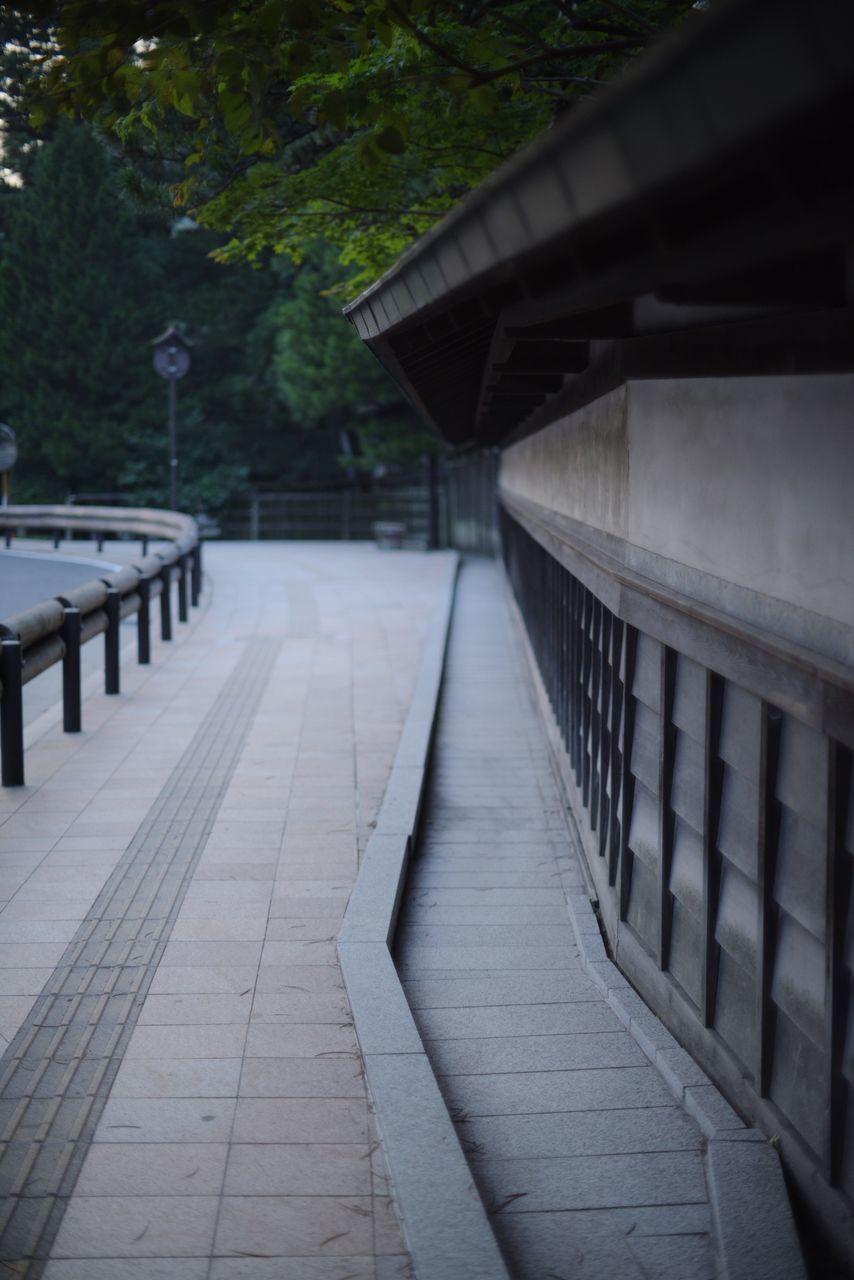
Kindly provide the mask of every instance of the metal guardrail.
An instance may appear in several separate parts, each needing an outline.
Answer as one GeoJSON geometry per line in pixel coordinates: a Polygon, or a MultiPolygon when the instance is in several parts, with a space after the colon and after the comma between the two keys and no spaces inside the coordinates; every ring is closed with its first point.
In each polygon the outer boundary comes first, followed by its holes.
{"type": "Polygon", "coordinates": [[[9,547],[15,532],[53,532],[55,547],[63,533],[81,532],[96,536],[100,551],[107,536],[137,536],[142,542],[141,560],[0,620],[0,780],[3,786],[24,785],[23,686],[60,661],[63,669],[63,725],[65,732],[80,732],[81,724],[81,646],[102,633],[105,638],[105,694],[120,693],[120,623],[136,613],[138,663],[150,663],[151,602],[159,596],[161,639],[172,640],[172,583],[177,583],[178,621],[187,622],[190,604],[197,606],[202,584],[201,539],[194,519],[179,513],[158,510],[57,506],[6,506],[0,510],[0,531],[9,547]],[[149,541],[168,541],[170,548],[148,554],[149,541]]]}

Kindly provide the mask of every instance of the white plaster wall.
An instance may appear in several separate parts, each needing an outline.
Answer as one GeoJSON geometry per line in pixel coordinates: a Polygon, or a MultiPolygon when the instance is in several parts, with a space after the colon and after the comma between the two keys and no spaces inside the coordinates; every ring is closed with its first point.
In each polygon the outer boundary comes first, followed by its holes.
{"type": "Polygon", "coordinates": [[[618,537],[627,536],[627,451],[626,418],[627,387],[621,387],[566,418],[561,419],[504,452],[501,457],[500,484],[506,490],[618,537]]]}
{"type": "Polygon", "coordinates": [[[825,375],[633,382],[628,392],[629,510],[627,536],[631,544],[753,590],[854,626],[854,375],[825,375]]]}
{"type": "MultiPolygon", "coordinates": [[[[786,629],[785,610],[764,611],[760,599],[750,602],[751,593],[854,628],[854,374],[635,381],[509,448],[502,457],[501,487],[624,541],[624,558],[636,568],[744,616],[786,629]]],[[[792,635],[822,649],[816,626],[799,623],[792,635]]],[[[835,639],[831,647],[841,655],[848,647],[835,639]]]]}

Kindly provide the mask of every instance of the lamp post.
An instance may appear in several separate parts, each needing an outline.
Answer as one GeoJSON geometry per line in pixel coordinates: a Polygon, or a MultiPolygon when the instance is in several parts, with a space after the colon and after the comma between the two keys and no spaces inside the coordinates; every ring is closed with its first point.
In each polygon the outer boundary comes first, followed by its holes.
{"type": "Polygon", "coordinates": [[[169,501],[171,509],[177,510],[177,447],[176,424],[176,381],[187,373],[190,365],[189,342],[172,323],[164,333],[153,341],[153,362],[156,372],[168,382],[169,501]]]}

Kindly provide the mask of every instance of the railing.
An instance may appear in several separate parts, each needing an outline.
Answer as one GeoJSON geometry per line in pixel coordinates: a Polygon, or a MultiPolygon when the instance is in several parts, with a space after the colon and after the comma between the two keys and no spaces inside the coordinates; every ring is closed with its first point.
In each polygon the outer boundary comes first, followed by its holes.
{"type": "Polygon", "coordinates": [[[6,506],[0,510],[0,525],[8,547],[15,532],[52,532],[56,546],[61,535],[77,532],[96,536],[100,550],[106,537],[122,535],[140,538],[143,552],[139,562],[83,584],[0,621],[0,768],[3,786],[24,785],[23,686],[53,665],[62,662],[63,686],[63,727],[66,732],[81,731],[81,646],[102,633],[105,638],[105,693],[120,693],[120,623],[129,616],[137,615],[137,652],[140,665],[151,662],[150,629],[152,601],[159,597],[161,639],[172,640],[172,583],[177,582],[178,621],[187,622],[189,605],[197,606],[202,584],[201,544],[194,519],[177,513],[164,511],[54,506],[6,506]],[[169,548],[148,555],[149,541],[169,541],[169,548]]]}
{"type": "Polygon", "coordinates": [[[431,500],[426,477],[416,483],[401,483],[367,491],[344,489],[315,492],[289,492],[257,491],[243,504],[226,508],[219,517],[224,536],[231,538],[302,540],[371,540],[374,536],[373,525],[384,522],[405,523],[407,544],[426,547],[430,539],[431,500]]]}
{"type": "Polygon", "coordinates": [[[854,792],[854,675],[850,670],[666,590],[581,542],[569,523],[525,500],[503,497],[502,534],[508,573],[552,713],[552,733],[610,944],[623,971],[745,1115],[782,1140],[782,1157],[837,1242],[849,1251],[854,1185],[854,792]]]}

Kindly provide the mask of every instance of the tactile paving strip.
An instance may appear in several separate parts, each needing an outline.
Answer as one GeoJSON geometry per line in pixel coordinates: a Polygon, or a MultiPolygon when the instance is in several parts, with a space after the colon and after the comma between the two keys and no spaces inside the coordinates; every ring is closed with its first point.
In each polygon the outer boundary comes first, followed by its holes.
{"type": "Polygon", "coordinates": [[[0,1060],[0,1276],[37,1280],[42,1272],[126,1048],[237,760],[253,715],[266,686],[281,645],[277,639],[249,640],[239,663],[78,930],[20,1030],[0,1060]]]}

